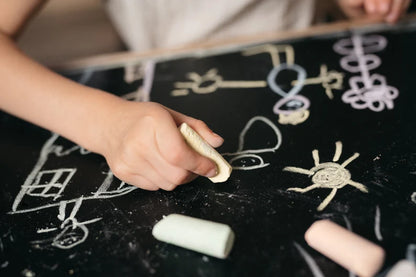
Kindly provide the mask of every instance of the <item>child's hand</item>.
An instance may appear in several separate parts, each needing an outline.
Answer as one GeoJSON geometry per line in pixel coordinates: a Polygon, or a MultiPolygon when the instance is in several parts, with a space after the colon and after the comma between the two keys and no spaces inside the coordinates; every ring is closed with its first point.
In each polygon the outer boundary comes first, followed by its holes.
{"type": "Polygon", "coordinates": [[[343,11],[348,17],[352,18],[356,18],[366,16],[379,17],[383,18],[386,22],[393,23],[397,22],[400,17],[405,13],[411,2],[411,0],[338,0],[339,5],[343,11]]]}
{"type": "Polygon", "coordinates": [[[112,116],[113,124],[109,127],[108,132],[102,142],[102,152],[115,176],[127,183],[149,190],[156,190],[160,188],[166,190],[172,190],[177,186],[191,181],[199,175],[210,177],[216,176],[217,172],[215,163],[209,159],[200,155],[188,146],[177,127],[184,121],[193,128],[210,144],[214,147],[218,147],[223,143],[223,139],[211,131],[203,122],[176,112],[156,103],[140,103],[123,101],[112,116]]]}

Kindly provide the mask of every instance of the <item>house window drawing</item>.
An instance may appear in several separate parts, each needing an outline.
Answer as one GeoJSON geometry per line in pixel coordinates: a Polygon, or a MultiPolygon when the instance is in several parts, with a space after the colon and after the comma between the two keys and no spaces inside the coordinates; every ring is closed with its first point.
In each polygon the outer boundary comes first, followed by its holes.
{"type": "Polygon", "coordinates": [[[44,197],[51,197],[55,200],[60,197],[65,188],[68,184],[74,174],[75,174],[76,170],[75,168],[64,168],[66,169],[44,170],[39,172],[33,184],[27,187],[27,195],[33,196],[44,197]]]}

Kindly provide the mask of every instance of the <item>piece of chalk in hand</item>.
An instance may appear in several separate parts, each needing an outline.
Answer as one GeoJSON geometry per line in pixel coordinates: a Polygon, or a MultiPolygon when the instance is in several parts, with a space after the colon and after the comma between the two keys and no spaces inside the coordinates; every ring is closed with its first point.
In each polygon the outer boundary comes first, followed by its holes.
{"type": "Polygon", "coordinates": [[[232,169],[231,165],[212,147],[195,131],[191,127],[185,123],[182,123],[179,128],[181,133],[190,147],[200,154],[214,161],[217,165],[218,173],[216,176],[209,178],[212,182],[216,183],[221,182],[225,182],[229,177],[231,175],[232,169]]]}
{"type": "Polygon", "coordinates": [[[385,255],[384,251],[381,247],[358,235],[328,220],[319,220],[312,224],[305,234],[305,239],[309,246],[313,248],[337,263],[361,277],[367,277],[374,276],[381,268],[383,264],[385,255]]]}
{"type": "Polygon", "coordinates": [[[215,257],[223,259],[227,257],[231,250],[234,242],[234,234],[232,230],[228,225],[177,214],[170,214],[157,223],[153,228],[152,234],[158,240],[215,257]]]}

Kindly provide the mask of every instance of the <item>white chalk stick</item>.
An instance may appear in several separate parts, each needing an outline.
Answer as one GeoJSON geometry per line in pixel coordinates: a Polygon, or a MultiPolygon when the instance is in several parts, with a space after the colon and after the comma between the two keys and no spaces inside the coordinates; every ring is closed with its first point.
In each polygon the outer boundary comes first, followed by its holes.
{"type": "Polygon", "coordinates": [[[386,277],[416,277],[416,266],[414,262],[407,260],[401,260],[395,264],[391,270],[387,273],[386,277]]]}
{"type": "Polygon", "coordinates": [[[177,214],[170,214],[157,223],[153,228],[152,234],[158,240],[169,243],[188,249],[219,258],[223,259],[227,257],[232,248],[234,241],[234,234],[232,230],[228,225],[177,214]]]}
{"type": "Polygon", "coordinates": [[[231,175],[232,169],[231,165],[212,147],[195,131],[191,127],[185,123],[182,123],[179,129],[188,144],[196,151],[200,154],[214,161],[217,165],[218,173],[216,176],[209,178],[212,182],[216,183],[221,182],[225,182],[229,177],[231,175]]]}
{"type": "Polygon", "coordinates": [[[381,247],[358,235],[328,220],[321,220],[314,222],[305,234],[305,241],[313,248],[342,266],[361,277],[367,277],[374,276],[381,268],[383,264],[385,255],[384,251],[381,247]]]}

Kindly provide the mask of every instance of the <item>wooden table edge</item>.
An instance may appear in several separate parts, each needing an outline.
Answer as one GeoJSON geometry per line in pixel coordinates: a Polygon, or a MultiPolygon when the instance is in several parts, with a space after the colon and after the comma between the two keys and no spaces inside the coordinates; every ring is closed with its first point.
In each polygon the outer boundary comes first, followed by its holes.
{"type": "MultiPolygon", "coordinates": [[[[393,26],[376,19],[361,19],[363,20],[345,21],[315,25],[305,29],[260,34],[240,37],[224,40],[207,41],[190,45],[183,47],[164,49],[157,49],[149,51],[137,53],[138,52],[127,51],[104,54],[72,60],[58,64],[46,65],[56,71],[77,71],[86,68],[109,68],[130,63],[138,63],[145,60],[153,59],[162,60],[193,54],[194,55],[201,55],[210,51],[226,52],[236,48],[256,44],[274,41],[294,39],[305,37],[328,34],[336,32],[346,32],[361,28],[377,29],[392,28],[393,26]]],[[[416,21],[416,13],[406,15],[399,23],[394,26],[406,24],[412,21],[416,21]]]]}

